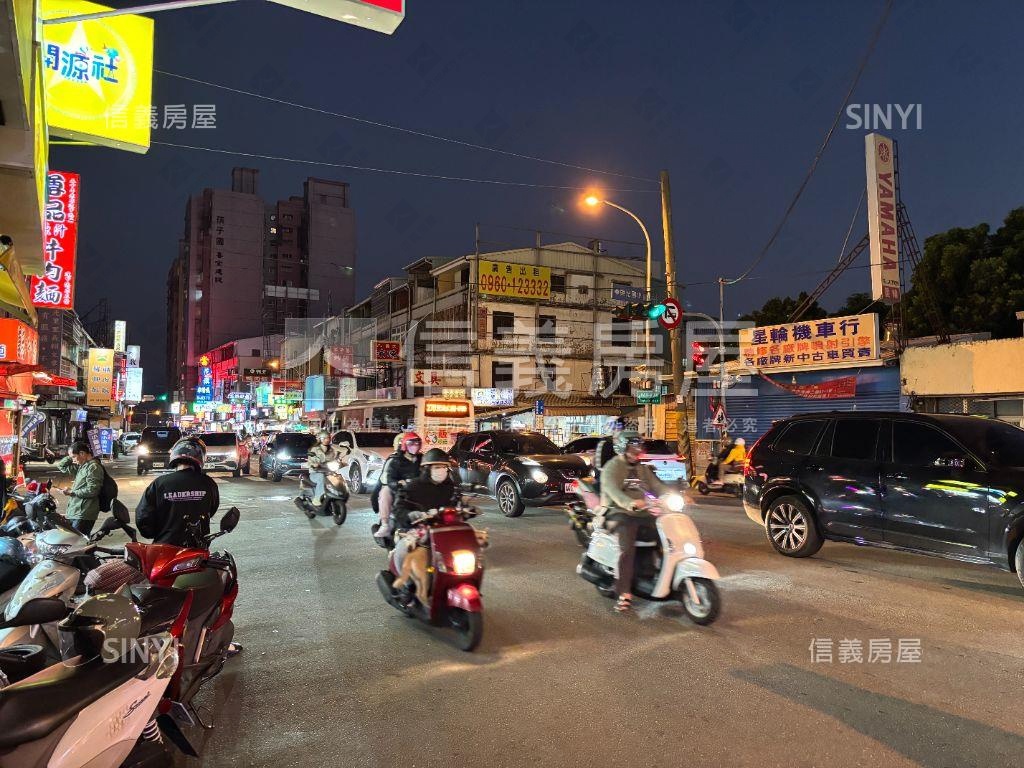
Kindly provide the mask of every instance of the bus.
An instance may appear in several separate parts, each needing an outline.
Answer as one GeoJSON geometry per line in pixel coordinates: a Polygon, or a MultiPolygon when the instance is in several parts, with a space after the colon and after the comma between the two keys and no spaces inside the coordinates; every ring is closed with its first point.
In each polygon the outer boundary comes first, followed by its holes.
{"type": "Polygon", "coordinates": [[[396,432],[410,429],[421,436],[425,450],[435,446],[450,451],[458,435],[474,431],[474,412],[472,402],[466,399],[447,399],[439,397],[416,397],[402,400],[384,400],[339,408],[335,412],[336,428],[363,431],[385,431],[396,432]]]}

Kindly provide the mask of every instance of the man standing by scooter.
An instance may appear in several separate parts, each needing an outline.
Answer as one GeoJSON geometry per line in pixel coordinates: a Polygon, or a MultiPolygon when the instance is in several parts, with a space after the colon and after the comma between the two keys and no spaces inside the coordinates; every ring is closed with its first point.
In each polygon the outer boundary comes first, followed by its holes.
{"type": "Polygon", "coordinates": [[[56,463],[56,468],[62,472],[71,474],[74,478],[70,487],[60,489],[68,499],[66,516],[79,533],[89,536],[100,513],[100,494],[104,480],[104,470],[98,459],[94,456],[88,442],[80,440],[75,442],[69,447],[68,456],[56,463]]]}
{"type": "Polygon", "coordinates": [[[650,467],[640,463],[643,450],[643,440],[637,431],[623,431],[616,436],[615,443],[616,456],[605,464],[601,472],[601,504],[609,510],[604,517],[615,524],[614,531],[619,539],[620,553],[615,588],[618,598],[615,608],[619,613],[631,610],[632,588],[635,557],[635,544],[639,534],[645,529],[654,530],[653,517],[646,509],[645,491],[660,496],[672,490],[660,481],[650,467]]]}

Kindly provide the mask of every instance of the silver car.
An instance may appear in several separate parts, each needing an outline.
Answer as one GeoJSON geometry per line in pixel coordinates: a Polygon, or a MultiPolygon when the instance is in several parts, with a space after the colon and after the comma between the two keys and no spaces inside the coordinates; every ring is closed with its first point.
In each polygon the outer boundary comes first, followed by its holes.
{"type": "Polygon", "coordinates": [[[204,470],[209,472],[218,470],[229,471],[237,478],[241,473],[244,465],[239,460],[240,451],[238,436],[232,432],[206,432],[198,435],[207,448],[204,470]]]}

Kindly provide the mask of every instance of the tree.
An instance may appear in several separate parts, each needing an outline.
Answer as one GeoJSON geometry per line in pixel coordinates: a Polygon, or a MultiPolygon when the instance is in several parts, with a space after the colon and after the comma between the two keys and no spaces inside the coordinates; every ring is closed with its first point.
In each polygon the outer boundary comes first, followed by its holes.
{"type": "Polygon", "coordinates": [[[933,301],[949,332],[990,332],[995,339],[1018,335],[1019,327],[1014,314],[1024,308],[1024,208],[1017,208],[1008,214],[1002,226],[993,234],[986,223],[968,229],[956,228],[929,237],[925,242],[924,255],[912,277],[912,287],[904,298],[904,320],[907,336],[935,334],[928,314],[928,301],[933,301]]]}
{"type": "Polygon", "coordinates": [[[884,323],[889,313],[890,309],[888,305],[882,302],[873,301],[870,292],[855,292],[848,296],[844,304],[833,312],[828,315],[833,317],[862,314],[874,312],[879,315],[879,324],[884,323]]]}
{"type": "MultiPolygon", "coordinates": [[[[787,297],[775,297],[767,301],[762,308],[741,316],[741,320],[753,321],[756,326],[763,326],[787,323],[794,312],[808,297],[807,292],[801,292],[797,298],[787,297]]],[[[803,315],[802,319],[820,319],[828,316],[828,312],[815,301],[803,315]]]]}

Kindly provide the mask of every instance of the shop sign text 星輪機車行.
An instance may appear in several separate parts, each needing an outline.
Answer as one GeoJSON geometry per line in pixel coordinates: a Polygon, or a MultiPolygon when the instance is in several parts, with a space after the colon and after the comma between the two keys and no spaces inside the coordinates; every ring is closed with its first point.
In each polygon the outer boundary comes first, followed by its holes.
{"type": "Polygon", "coordinates": [[[877,317],[874,313],[803,321],[770,326],[739,329],[740,360],[751,370],[772,370],[850,367],[860,365],[876,365],[880,362],[877,317]]]}

